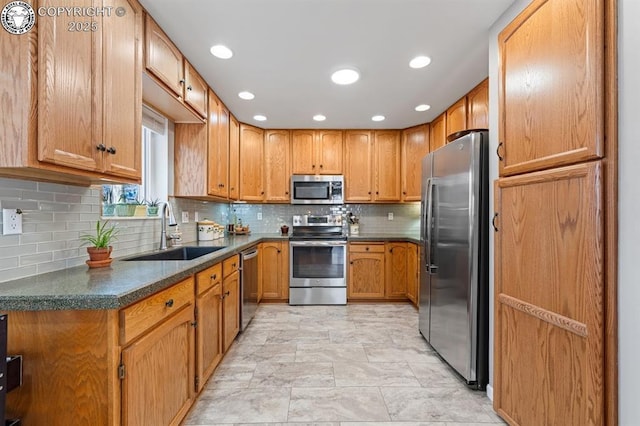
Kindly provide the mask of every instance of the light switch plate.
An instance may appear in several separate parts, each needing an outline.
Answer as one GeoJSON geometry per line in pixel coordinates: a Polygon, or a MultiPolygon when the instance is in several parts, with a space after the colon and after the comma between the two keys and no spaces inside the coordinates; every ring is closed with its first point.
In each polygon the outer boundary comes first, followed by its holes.
{"type": "Polygon", "coordinates": [[[21,211],[19,214],[17,209],[3,209],[3,235],[22,234],[22,216],[21,211]]]}
{"type": "Polygon", "coordinates": [[[181,213],[182,217],[182,223],[189,223],[189,213],[188,211],[184,211],[181,213]]]}
{"type": "Polygon", "coordinates": [[[257,220],[262,220],[263,218],[262,212],[258,212],[257,215],[257,220]]]}
{"type": "Polygon", "coordinates": [[[389,212],[388,215],[388,219],[389,221],[393,221],[394,219],[394,214],[393,212],[389,212]]]}

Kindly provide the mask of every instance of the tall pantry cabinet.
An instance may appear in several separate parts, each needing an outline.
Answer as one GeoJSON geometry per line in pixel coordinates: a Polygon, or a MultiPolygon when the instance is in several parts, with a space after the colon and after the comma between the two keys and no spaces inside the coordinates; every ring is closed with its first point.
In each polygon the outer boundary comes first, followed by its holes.
{"type": "Polygon", "coordinates": [[[600,0],[534,0],[499,36],[500,61],[499,78],[499,178],[495,185],[495,331],[494,408],[509,423],[515,425],[561,424],[566,425],[616,424],[615,274],[610,274],[615,257],[615,102],[615,38],[612,26],[616,1],[600,0]]]}

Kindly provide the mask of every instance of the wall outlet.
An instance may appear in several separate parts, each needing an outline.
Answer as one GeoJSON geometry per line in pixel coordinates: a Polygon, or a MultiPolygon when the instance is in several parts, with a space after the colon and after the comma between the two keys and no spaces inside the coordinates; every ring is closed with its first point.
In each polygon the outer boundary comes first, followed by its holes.
{"type": "Polygon", "coordinates": [[[197,212],[194,212],[194,220],[195,222],[199,222],[200,218],[199,220],[199,212],[195,211],[197,212]]]}
{"type": "Polygon", "coordinates": [[[393,221],[394,219],[394,214],[393,212],[389,212],[387,218],[388,216],[388,219],[389,221],[393,221]]]}
{"type": "Polygon", "coordinates": [[[22,234],[22,212],[17,209],[3,209],[3,235],[22,234]]]}
{"type": "Polygon", "coordinates": [[[182,211],[181,213],[182,219],[182,223],[189,223],[189,212],[187,211],[182,211]]]}
{"type": "Polygon", "coordinates": [[[257,220],[262,220],[263,218],[262,212],[258,212],[257,215],[257,220]]]}

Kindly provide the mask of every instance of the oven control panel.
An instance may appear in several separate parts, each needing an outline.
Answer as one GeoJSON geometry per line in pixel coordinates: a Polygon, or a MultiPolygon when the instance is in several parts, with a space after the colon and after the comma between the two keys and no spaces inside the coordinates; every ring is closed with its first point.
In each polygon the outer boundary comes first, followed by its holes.
{"type": "Polygon", "coordinates": [[[301,226],[326,226],[342,226],[342,215],[336,214],[332,214],[330,215],[294,215],[293,218],[293,223],[292,221],[294,227],[301,226]]]}

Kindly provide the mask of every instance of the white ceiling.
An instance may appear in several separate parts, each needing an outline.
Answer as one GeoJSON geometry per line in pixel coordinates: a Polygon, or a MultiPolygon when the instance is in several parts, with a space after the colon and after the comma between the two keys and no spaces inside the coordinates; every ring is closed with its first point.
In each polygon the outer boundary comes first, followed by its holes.
{"type": "Polygon", "coordinates": [[[430,121],[486,77],[488,73],[488,28],[515,0],[180,0],[140,0],[144,6],[237,118],[243,122],[267,128],[404,128],[430,121]],[[343,66],[356,67],[361,73],[360,80],[351,86],[338,86],[331,82],[330,73],[343,66]],[[216,59],[208,51],[213,44],[224,44],[233,50],[234,56],[227,60],[216,59]],[[407,63],[416,55],[428,55],[433,62],[424,69],[410,69],[407,63]],[[243,90],[252,91],[256,97],[251,101],[242,100],[236,95],[243,90]],[[414,107],[422,102],[432,106],[427,112],[415,112],[414,107]],[[324,114],[328,119],[321,123],[311,120],[314,114],[324,114]],[[386,115],[386,120],[377,123],[370,120],[376,114],[386,115]],[[267,115],[268,121],[258,122],[252,118],[256,114],[267,115]]]}

